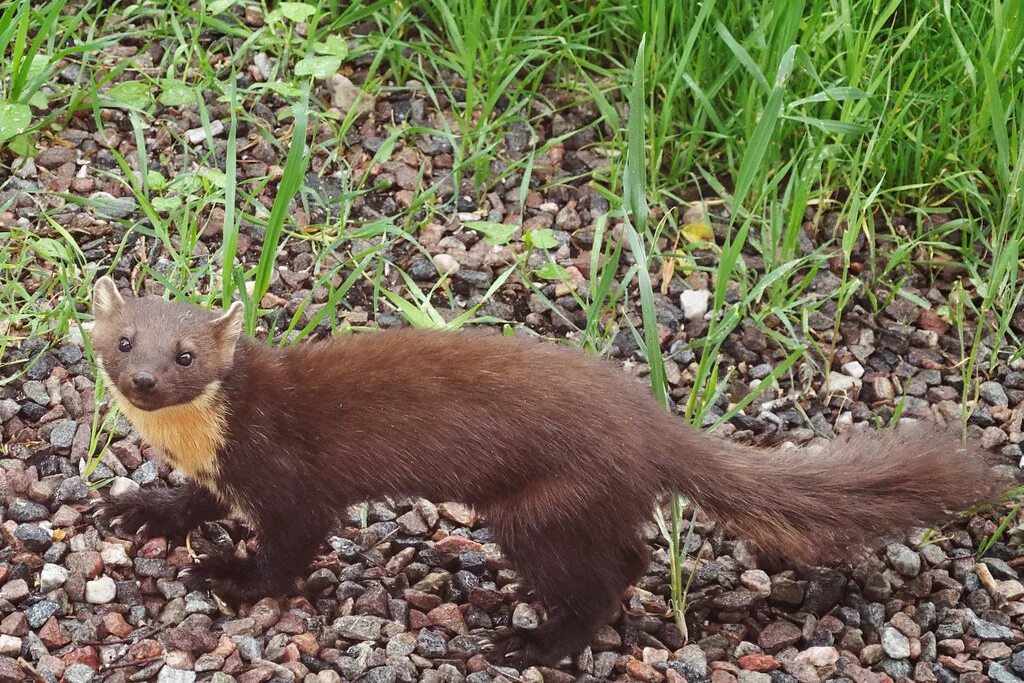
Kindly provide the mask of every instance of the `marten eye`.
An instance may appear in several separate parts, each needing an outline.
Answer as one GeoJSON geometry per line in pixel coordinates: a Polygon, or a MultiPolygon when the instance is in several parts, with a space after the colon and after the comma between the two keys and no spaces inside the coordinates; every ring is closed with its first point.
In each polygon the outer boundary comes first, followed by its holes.
{"type": "Polygon", "coordinates": [[[126,353],[132,349],[132,344],[130,340],[126,338],[121,338],[118,345],[119,351],[126,353]]]}
{"type": "Polygon", "coordinates": [[[181,354],[176,358],[176,362],[181,366],[188,367],[192,365],[194,359],[192,353],[186,352],[181,354]]]}

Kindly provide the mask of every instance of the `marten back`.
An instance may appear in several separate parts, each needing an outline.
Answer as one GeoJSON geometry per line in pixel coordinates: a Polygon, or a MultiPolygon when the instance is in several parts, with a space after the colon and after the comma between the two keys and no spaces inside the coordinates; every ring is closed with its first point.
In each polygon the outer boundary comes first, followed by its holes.
{"type": "Polygon", "coordinates": [[[607,501],[628,492],[649,500],[657,493],[662,476],[649,453],[649,430],[661,426],[665,414],[654,404],[648,388],[609,363],[556,344],[482,333],[403,330],[355,335],[272,352],[251,341],[238,346],[235,371],[223,387],[232,396],[231,441],[244,440],[254,424],[277,431],[279,443],[292,439],[304,451],[317,454],[316,467],[329,471],[341,490],[367,496],[411,492],[438,500],[457,499],[483,505],[516,494],[524,485],[545,486],[548,480],[579,477],[588,497],[607,501]]]}

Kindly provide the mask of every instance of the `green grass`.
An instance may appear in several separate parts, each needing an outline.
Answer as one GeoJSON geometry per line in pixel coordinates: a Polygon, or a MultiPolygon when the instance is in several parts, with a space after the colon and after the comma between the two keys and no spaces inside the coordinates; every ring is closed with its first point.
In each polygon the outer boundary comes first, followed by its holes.
{"type": "MultiPolygon", "coordinates": [[[[337,335],[361,330],[390,315],[422,327],[500,326],[508,334],[522,324],[487,312],[508,290],[524,291],[553,308],[562,338],[595,354],[607,353],[619,329],[634,334],[648,363],[653,394],[698,427],[720,427],[762,395],[808,398],[811,378],[830,377],[850,311],[880,312],[899,298],[936,309],[960,340],[964,430],[981,382],[1018,358],[1024,345],[1009,322],[1024,296],[1019,273],[1024,211],[1021,189],[1024,166],[1024,8],[1014,0],[967,3],[860,0],[675,1],[449,0],[281,3],[273,11],[257,0],[120,1],[116,22],[93,0],[13,1],[0,10],[0,188],[1,212],[35,211],[0,228],[0,354],[33,336],[59,340],[83,321],[91,282],[126,254],[134,261],[134,285],[159,289],[213,307],[243,299],[247,328],[275,344],[295,343],[325,329],[337,335]],[[23,189],[16,162],[56,144],[65,130],[83,125],[115,159],[111,169],[92,164],[96,179],[112,183],[139,208],[133,218],[109,220],[117,236],[100,272],[86,253],[89,237],[69,229],[65,204],[96,212],[103,208],[81,193],[23,189]],[[551,285],[565,285],[570,273],[551,230],[520,231],[530,193],[550,194],[577,178],[554,175],[552,157],[577,147],[600,162],[586,180],[609,208],[595,217],[587,281],[565,294],[584,314],[572,320],[557,308],[551,285]],[[476,214],[461,223],[514,254],[482,297],[464,300],[444,273],[427,284],[413,280],[392,254],[431,255],[421,242],[427,226],[453,221],[462,194],[477,203],[500,188],[509,213],[502,224],[476,214]],[[709,283],[711,307],[706,332],[675,347],[671,361],[693,352],[677,388],[668,381],[655,301],[662,288],[703,279],[709,283]],[[356,206],[379,193],[376,169],[430,138],[450,147],[451,169],[420,178],[405,207],[358,221],[356,206]],[[340,71],[353,75],[361,102],[408,92],[423,100],[425,117],[398,116],[378,127],[383,141],[369,159],[353,160],[347,153],[362,128],[356,109],[332,110],[330,76],[340,71]],[[311,283],[326,294],[284,307],[268,306],[264,298],[290,250],[310,253],[311,283]],[[735,396],[742,373],[725,351],[745,327],[764,334],[773,372],[735,396]],[[921,295],[939,281],[937,265],[956,270],[957,278],[941,302],[921,295]],[[265,145],[276,161],[254,173],[247,156],[253,145],[265,145]],[[174,123],[187,114],[204,141],[190,143],[174,123]],[[526,135],[524,148],[510,152],[505,137],[516,132],[526,135]],[[216,239],[201,238],[213,218],[224,223],[216,239]],[[242,8],[262,14],[262,27],[245,23],[242,8]],[[831,273],[835,289],[821,292],[815,284],[831,273]],[[263,240],[244,251],[242,239],[256,232],[263,240]],[[333,184],[332,197],[321,196],[316,180],[333,184]],[[267,70],[259,80],[248,78],[255,62],[267,70]],[[180,172],[164,172],[174,159],[184,159],[180,172]],[[156,149],[154,131],[168,138],[156,149]]],[[[684,501],[676,500],[662,526],[671,553],[673,604],[685,633],[684,501]]],[[[101,457],[113,418],[96,413],[90,445],[90,467],[101,457]]],[[[0,363],[0,386],[16,381],[28,363],[8,360],[0,363]]],[[[902,399],[881,419],[894,424],[902,415],[902,399]]]]}

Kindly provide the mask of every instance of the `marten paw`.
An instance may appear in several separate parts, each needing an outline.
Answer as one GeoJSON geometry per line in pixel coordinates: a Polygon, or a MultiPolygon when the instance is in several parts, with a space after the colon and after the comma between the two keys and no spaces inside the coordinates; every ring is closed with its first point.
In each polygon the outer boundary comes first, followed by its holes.
{"type": "Polygon", "coordinates": [[[520,670],[545,662],[546,654],[543,647],[533,641],[532,634],[507,630],[503,630],[484,640],[482,651],[485,658],[490,664],[500,667],[510,667],[520,670]]]}
{"type": "Polygon", "coordinates": [[[142,499],[133,493],[115,498],[106,499],[98,503],[91,514],[94,522],[107,528],[119,536],[133,537],[139,535],[146,537],[172,535],[175,529],[169,529],[165,520],[160,516],[142,499]]]}
{"type": "Polygon", "coordinates": [[[227,554],[199,555],[199,562],[179,570],[178,578],[190,590],[208,590],[236,610],[244,602],[253,602],[264,596],[265,588],[255,584],[253,580],[255,564],[252,558],[241,558],[227,554]]]}

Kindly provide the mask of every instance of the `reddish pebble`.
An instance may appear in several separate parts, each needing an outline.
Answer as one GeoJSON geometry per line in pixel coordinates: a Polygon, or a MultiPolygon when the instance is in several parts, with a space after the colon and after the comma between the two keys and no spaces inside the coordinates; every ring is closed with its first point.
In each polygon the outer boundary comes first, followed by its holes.
{"type": "Polygon", "coordinates": [[[743,669],[762,673],[774,670],[779,669],[781,665],[774,657],[764,654],[752,654],[741,657],[737,660],[737,664],[743,669]]]}
{"type": "Polygon", "coordinates": [[[626,663],[626,671],[632,678],[649,683],[659,683],[664,680],[664,675],[662,674],[653,667],[634,657],[629,657],[626,663]]]}
{"type": "Polygon", "coordinates": [[[91,646],[86,646],[74,649],[65,654],[61,658],[65,666],[69,666],[73,664],[84,664],[91,667],[95,670],[99,670],[99,660],[97,652],[95,648],[91,646]]]}
{"type": "Polygon", "coordinates": [[[70,642],[71,638],[68,632],[59,622],[56,617],[51,617],[41,628],[38,634],[40,639],[47,648],[53,649],[62,647],[70,642]]]}
{"type": "Polygon", "coordinates": [[[103,623],[108,633],[119,638],[123,638],[128,636],[134,630],[132,626],[126,622],[124,618],[120,613],[113,612],[106,614],[103,618],[103,623]]]}
{"type": "Polygon", "coordinates": [[[451,603],[446,603],[430,611],[427,616],[433,624],[437,625],[457,634],[462,635],[468,633],[468,629],[458,605],[451,603]]]}
{"type": "Polygon", "coordinates": [[[156,558],[164,558],[167,551],[167,540],[163,537],[158,536],[150,539],[140,548],[137,554],[138,557],[153,559],[156,558]]]}
{"type": "Polygon", "coordinates": [[[460,554],[464,552],[478,552],[482,548],[481,544],[467,538],[451,535],[437,542],[435,546],[435,551],[443,553],[460,554]]]}

